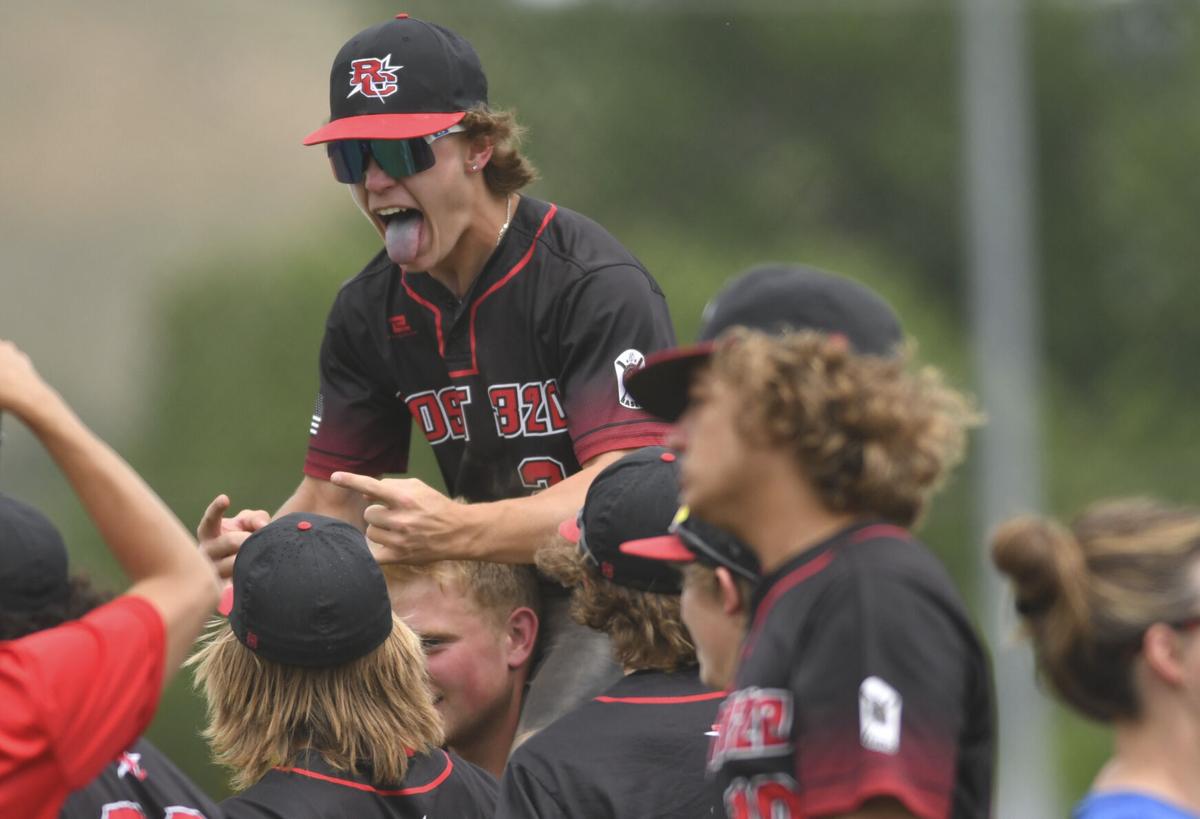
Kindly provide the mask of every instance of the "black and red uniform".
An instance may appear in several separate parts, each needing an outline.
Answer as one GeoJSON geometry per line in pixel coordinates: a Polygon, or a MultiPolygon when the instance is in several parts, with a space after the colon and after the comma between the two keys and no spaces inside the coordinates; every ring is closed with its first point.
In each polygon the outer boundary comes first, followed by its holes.
{"type": "Polygon", "coordinates": [[[383,252],[341,288],[328,319],[320,356],[320,388],[305,466],[305,474],[326,480],[337,469],[375,475],[406,471],[413,419],[432,445],[449,493],[475,502],[518,496],[552,484],[580,470],[580,464],[604,452],[659,443],[667,427],[643,413],[624,390],[624,369],[639,366],[645,353],[673,345],[674,335],[664,296],[642,265],[602,227],[580,214],[523,196],[503,238],[462,301],[427,273],[402,272],[383,252]]]}
{"type": "Polygon", "coordinates": [[[229,819],[409,819],[451,817],[458,819],[491,819],[495,808],[497,786],[494,778],[488,773],[451,752],[436,750],[431,753],[411,756],[404,782],[388,787],[373,786],[368,776],[336,770],[325,762],[318,753],[311,751],[301,757],[293,767],[274,769],[245,791],[222,802],[221,806],[229,819]]]}
{"type": "Polygon", "coordinates": [[[139,740],[107,766],[101,774],[84,788],[73,793],[64,804],[58,819],[219,819],[224,815],[214,802],[153,745],[144,738],[139,740]]]}
{"type": "Polygon", "coordinates": [[[995,745],[994,706],[988,662],[953,584],[939,561],[904,529],[879,523],[859,523],[791,560],[764,578],[756,594],[733,690],[722,706],[708,764],[718,781],[729,817],[816,817],[852,811],[873,797],[894,797],[918,817],[988,817],[990,810],[995,745]]]}
{"type": "Polygon", "coordinates": [[[651,817],[689,819],[719,815],[721,798],[704,774],[705,754],[718,706],[726,694],[703,687],[694,668],[683,672],[640,671],[627,675],[608,691],[552,723],[514,751],[504,771],[497,819],[518,819],[526,817],[609,817],[613,819],[651,817]]]}

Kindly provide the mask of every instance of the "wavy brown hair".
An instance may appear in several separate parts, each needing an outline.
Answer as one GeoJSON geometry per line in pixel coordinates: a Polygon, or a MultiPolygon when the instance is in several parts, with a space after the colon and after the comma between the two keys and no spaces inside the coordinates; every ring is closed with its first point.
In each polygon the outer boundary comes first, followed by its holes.
{"type": "Polygon", "coordinates": [[[745,438],[789,450],[825,505],[833,512],[878,517],[909,528],[919,521],[928,501],[952,467],[963,458],[967,429],[981,420],[966,397],[945,384],[941,374],[933,367],[912,368],[909,349],[888,357],[855,354],[841,338],[808,331],[772,336],[737,327],[721,337],[712,361],[714,373],[746,396],[746,411],[741,415],[740,431],[745,438]]]}
{"type": "Polygon", "coordinates": [[[314,749],[335,769],[348,772],[369,769],[375,785],[400,784],[408,768],[408,752],[428,752],[444,742],[442,723],[434,707],[419,638],[394,614],[392,633],[371,654],[329,669],[288,666],[262,659],[239,642],[225,619],[215,623],[198,651],[186,663],[195,667],[195,683],[206,695],[208,724],[204,732],[218,763],[230,769],[235,790],[246,789],[274,767],[292,765],[304,749],[314,749]]]}
{"type": "Polygon", "coordinates": [[[558,537],[536,553],[536,565],[545,574],[571,590],[570,613],[575,622],[609,635],[615,657],[625,668],[637,670],[677,671],[696,664],[695,647],[680,615],[679,596],[639,591],[614,584],[599,574],[576,546],[563,538],[558,537]]]}
{"type": "Polygon", "coordinates": [[[1001,526],[992,539],[992,560],[1013,586],[1016,607],[1032,640],[1040,672],[1064,700],[1090,718],[1102,721],[1137,717],[1141,709],[1133,671],[1144,633],[1152,624],[1177,622],[1200,613],[1200,597],[1195,590],[1193,570],[1200,552],[1200,510],[1174,507],[1149,499],[1121,499],[1095,503],[1069,526],[1049,518],[1029,516],[1014,519],[1001,526]]]}
{"type": "Polygon", "coordinates": [[[537,171],[531,161],[521,153],[520,147],[525,131],[517,122],[514,114],[508,111],[491,109],[485,106],[477,106],[467,112],[461,123],[465,129],[465,137],[472,142],[487,141],[493,145],[493,153],[483,172],[486,184],[493,193],[504,196],[518,191],[530,184],[537,178],[537,171]]]}

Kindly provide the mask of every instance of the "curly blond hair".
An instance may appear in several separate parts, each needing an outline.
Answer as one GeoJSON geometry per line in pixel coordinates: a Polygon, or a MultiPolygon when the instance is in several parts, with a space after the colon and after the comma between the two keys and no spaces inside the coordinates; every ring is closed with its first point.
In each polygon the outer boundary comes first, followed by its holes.
{"type": "Polygon", "coordinates": [[[521,153],[520,147],[525,131],[524,127],[518,124],[514,114],[508,111],[491,109],[486,106],[477,106],[467,112],[460,124],[465,128],[465,137],[472,142],[487,141],[493,145],[493,154],[483,171],[485,182],[493,193],[504,196],[519,191],[537,179],[537,171],[531,161],[521,153]]]}
{"type": "Polygon", "coordinates": [[[535,557],[538,569],[571,591],[570,615],[577,623],[609,635],[616,659],[624,668],[639,670],[678,671],[696,664],[695,646],[680,617],[679,595],[643,592],[614,584],[602,576],[574,544],[557,536],[552,542],[538,550],[535,557]]]}
{"type": "Polygon", "coordinates": [[[239,791],[253,784],[275,766],[291,766],[304,749],[314,749],[336,770],[351,772],[367,761],[376,786],[401,783],[408,767],[408,752],[427,753],[444,742],[442,723],[433,703],[419,638],[394,614],[392,634],[372,653],[342,665],[322,669],[287,666],[260,658],[239,642],[225,619],[217,620],[187,664],[195,667],[195,686],[205,692],[208,724],[202,734],[209,741],[216,762],[230,770],[232,786],[239,791]]]}
{"type": "Polygon", "coordinates": [[[788,450],[825,505],[833,512],[878,517],[909,528],[919,521],[931,496],[964,454],[967,429],[981,420],[967,397],[946,385],[934,367],[910,368],[911,349],[886,357],[855,354],[843,338],[809,331],[772,336],[738,327],[720,337],[712,362],[714,375],[735,387],[745,399],[746,410],[741,417],[738,430],[747,439],[788,450]]]}
{"type": "Polygon", "coordinates": [[[991,545],[993,564],[1010,579],[1017,608],[1034,646],[1040,672],[1064,700],[1087,716],[1100,721],[1137,717],[1141,708],[1133,668],[1145,631],[1156,622],[1177,623],[1196,616],[1200,602],[1194,586],[1194,570],[1200,557],[1200,509],[1170,506],[1147,498],[1108,500],[1093,505],[1069,526],[1049,518],[1026,516],[1008,521],[997,530],[991,545]]]}

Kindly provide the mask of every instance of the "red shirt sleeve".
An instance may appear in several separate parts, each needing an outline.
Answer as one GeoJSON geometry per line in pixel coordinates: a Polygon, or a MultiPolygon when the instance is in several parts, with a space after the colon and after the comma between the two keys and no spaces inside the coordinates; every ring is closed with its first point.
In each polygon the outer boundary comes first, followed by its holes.
{"type": "Polygon", "coordinates": [[[43,815],[32,808],[54,804],[46,816],[57,816],[57,806],[68,792],[86,784],[142,733],[154,715],[162,687],[165,653],[165,633],[161,617],[149,602],[127,594],[77,620],[0,645],[0,801],[0,816],[43,815]]]}

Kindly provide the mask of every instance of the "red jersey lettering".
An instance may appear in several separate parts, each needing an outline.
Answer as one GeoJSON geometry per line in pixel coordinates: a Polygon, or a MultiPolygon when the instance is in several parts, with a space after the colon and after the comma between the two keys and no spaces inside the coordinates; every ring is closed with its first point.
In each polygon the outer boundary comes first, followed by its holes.
{"type": "Polygon", "coordinates": [[[710,770],[717,770],[729,759],[762,757],[783,755],[791,752],[792,701],[790,692],[780,689],[749,688],[733,692],[721,706],[716,727],[717,734],[710,745],[708,765],[710,770]]]}

